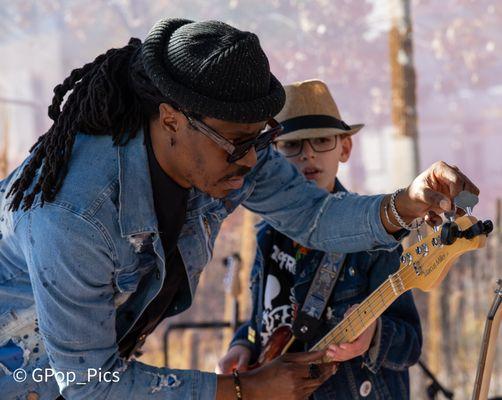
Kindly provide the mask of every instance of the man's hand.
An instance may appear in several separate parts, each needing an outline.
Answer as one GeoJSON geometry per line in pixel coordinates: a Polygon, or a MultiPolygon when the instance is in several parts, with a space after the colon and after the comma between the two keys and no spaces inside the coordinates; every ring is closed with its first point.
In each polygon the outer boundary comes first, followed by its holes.
{"type": "Polygon", "coordinates": [[[221,374],[225,374],[232,373],[234,368],[240,371],[247,371],[248,365],[251,355],[250,349],[244,346],[240,345],[236,345],[231,347],[227,353],[220,359],[216,368],[216,373],[221,374]]]}
{"type": "Polygon", "coordinates": [[[242,373],[241,376],[243,398],[256,399],[293,400],[305,400],[326,380],[336,372],[337,364],[333,362],[318,364],[320,371],[320,375],[317,379],[309,377],[309,363],[319,363],[325,354],[324,350],[319,352],[289,353],[283,355],[271,362],[257,369],[242,373]]]}
{"type": "MultiPolygon", "coordinates": [[[[451,211],[453,206],[453,200],[461,191],[465,190],[478,195],[479,191],[478,187],[455,166],[451,166],[444,162],[440,161],[435,163],[415,178],[411,184],[402,192],[396,198],[396,207],[397,211],[407,224],[416,218],[425,217],[427,221],[430,225],[437,225],[441,224],[441,219],[440,214],[446,211],[451,211]]],[[[388,204],[389,198],[383,202],[381,216],[387,231],[392,232],[398,230],[389,224],[384,216],[383,208],[385,204],[388,204]]],[[[393,224],[395,225],[395,220],[390,213],[393,224]]]]}
{"type": "MultiPolygon", "coordinates": [[[[374,321],[357,339],[352,342],[338,345],[335,344],[329,345],[326,355],[334,361],[343,362],[364,354],[368,351],[376,331],[377,321],[374,321]]],[[[345,314],[345,317],[358,305],[356,304],[349,308],[345,314]]]]}

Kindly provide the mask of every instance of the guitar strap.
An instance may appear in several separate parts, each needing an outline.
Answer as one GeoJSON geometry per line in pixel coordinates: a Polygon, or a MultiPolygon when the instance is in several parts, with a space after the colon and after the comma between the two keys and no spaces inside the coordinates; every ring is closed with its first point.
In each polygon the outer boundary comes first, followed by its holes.
{"type": "Polygon", "coordinates": [[[335,285],[341,272],[346,255],[342,253],[336,253],[326,252],[322,258],[313,280],[310,286],[305,300],[302,307],[294,321],[292,329],[295,337],[300,340],[306,342],[313,340],[321,323],[321,319],[335,285]]]}

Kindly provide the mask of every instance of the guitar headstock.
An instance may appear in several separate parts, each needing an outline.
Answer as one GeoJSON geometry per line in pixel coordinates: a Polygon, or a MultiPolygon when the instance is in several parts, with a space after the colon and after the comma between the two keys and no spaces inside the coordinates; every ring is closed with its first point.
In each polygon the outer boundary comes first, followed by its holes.
{"type": "Polygon", "coordinates": [[[493,228],[491,221],[482,222],[469,215],[464,215],[453,222],[445,222],[439,230],[432,233],[403,251],[399,273],[400,278],[404,290],[418,288],[424,291],[429,291],[438,286],[445,276],[454,261],[461,255],[467,252],[484,247],[486,242],[486,238],[493,228]]]}

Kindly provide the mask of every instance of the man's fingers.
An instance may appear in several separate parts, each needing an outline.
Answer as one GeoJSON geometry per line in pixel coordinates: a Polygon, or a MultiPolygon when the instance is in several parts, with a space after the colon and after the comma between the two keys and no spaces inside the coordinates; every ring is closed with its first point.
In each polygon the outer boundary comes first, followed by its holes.
{"type": "Polygon", "coordinates": [[[432,227],[441,225],[442,224],[442,220],[441,216],[436,213],[432,211],[429,211],[425,217],[425,222],[432,227]]]}
{"type": "Polygon", "coordinates": [[[434,172],[435,178],[442,184],[449,188],[449,197],[452,198],[456,196],[459,193],[464,190],[471,192],[477,195],[479,194],[479,188],[464,174],[456,167],[453,167],[444,162],[439,162],[435,165],[434,172]]]}
{"type": "Polygon", "coordinates": [[[311,378],[309,375],[309,365],[303,366],[306,372],[301,376],[307,381],[312,381],[313,386],[317,386],[326,380],[336,372],[339,363],[335,361],[331,361],[331,362],[316,364],[319,368],[320,372],[320,376],[317,378],[311,378]]]}
{"type": "Polygon", "coordinates": [[[219,362],[216,368],[216,373],[218,374],[222,374],[229,373],[231,369],[230,367],[230,363],[226,360],[219,362]]]}
{"type": "Polygon", "coordinates": [[[438,214],[446,211],[450,211],[452,206],[449,198],[445,195],[441,193],[430,188],[425,187],[420,195],[421,196],[420,200],[427,204],[431,207],[431,210],[438,214]]]}
{"type": "Polygon", "coordinates": [[[316,351],[314,352],[307,352],[291,353],[287,353],[282,356],[283,361],[287,362],[298,363],[309,363],[321,360],[324,355],[325,355],[325,351],[316,351]]]}
{"type": "MultiPolygon", "coordinates": [[[[239,362],[237,366],[236,365],[236,369],[242,372],[243,371],[247,371],[248,369],[248,363],[246,362],[239,362]]],[[[231,372],[230,370],[229,372],[231,372]]]]}
{"type": "Polygon", "coordinates": [[[245,371],[248,369],[249,357],[245,355],[241,355],[238,360],[236,368],[240,371],[245,371]]]}

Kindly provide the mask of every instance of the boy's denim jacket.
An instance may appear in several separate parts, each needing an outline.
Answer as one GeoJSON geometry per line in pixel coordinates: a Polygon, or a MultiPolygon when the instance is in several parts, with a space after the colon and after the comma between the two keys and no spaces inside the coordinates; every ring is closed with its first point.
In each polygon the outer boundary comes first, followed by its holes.
{"type": "MultiPolygon", "coordinates": [[[[31,155],[0,184],[0,385],[3,399],[23,398],[31,391],[38,393],[41,399],[54,399],[60,393],[67,399],[215,399],[217,378],[214,373],[153,367],[137,361],[120,359],[117,345],[160,289],[169,265],[164,265],[164,255],[158,232],[143,132],[139,131],[125,146],[113,146],[111,136],[77,135],[65,180],[54,201],[42,205],[38,195],[31,210],[8,211],[11,200],[6,195],[31,155]],[[13,371],[21,367],[28,373],[24,383],[15,383],[13,371]],[[45,368],[52,368],[59,378],[45,377],[45,368]]],[[[289,163],[270,147],[258,153],[258,163],[246,177],[243,187],[222,199],[213,198],[196,189],[190,189],[186,219],[179,238],[178,247],[184,263],[190,287],[184,289],[185,296],[170,307],[169,315],[180,313],[190,306],[202,271],[211,259],[214,242],[223,220],[240,204],[260,215],[275,228],[308,247],[329,251],[352,252],[372,248],[394,249],[399,242],[383,228],[380,218],[381,196],[331,195],[309,182],[289,163]]]]}
{"type": "MultiPolygon", "coordinates": [[[[378,321],[377,328],[372,345],[364,355],[340,364],[337,373],[320,387],[314,394],[314,400],[337,399],[409,399],[409,382],[408,367],[416,363],[420,356],[422,344],[422,334],[419,316],[411,292],[405,292],[383,314],[378,321]]],[[[324,336],[343,319],[344,314],[351,305],[360,303],[399,267],[402,249],[400,245],[395,251],[364,251],[347,254],[337,282],[327,306],[319,332],[314,341],[306,346],[306,350],[324,336]]],[[[229,347],[239,344],[249,348],[252,353],[252,363],[256,360],[262,349],[260,334],[262,327],[262,320],[266,264],[270,257],[274,242],[281,248],[283,243],[289,239],[277,232],[267,223],[260,223],[257,237],[257,251],[251,275],[252,307],[252,317],[238,329],[229,347]],[[256,338],[253,342],[249,338],[256,338]]],[[[312,262],[296,270],[294,292],[296,300],[301,308],[319,263],[312,262]]],[[[337,193],[345,190],[337,180],[337,193]]],[[[312,254],[311,260],[320,260],[323,258],[312,254]]]]}

